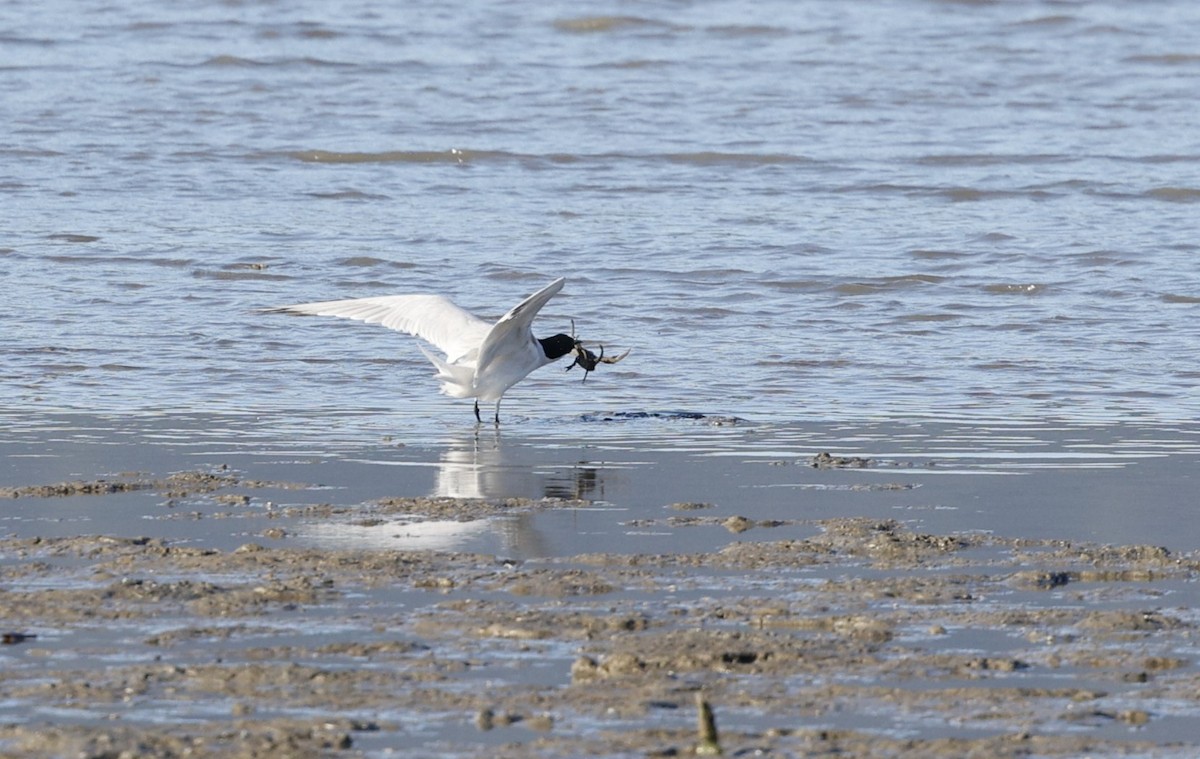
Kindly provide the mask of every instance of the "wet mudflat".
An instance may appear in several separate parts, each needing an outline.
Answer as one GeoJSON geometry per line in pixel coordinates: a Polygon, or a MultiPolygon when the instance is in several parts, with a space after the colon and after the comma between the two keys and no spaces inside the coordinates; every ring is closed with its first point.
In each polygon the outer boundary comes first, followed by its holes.
{"type": "MultiPolygon", "coordinates": [[[[4,540],[0,617],[14,641],[3,647],[0,752],[15,756],[225,756],[438,754],[470,756],[691,755],[697,747],[695,699],[699,692],[715,709],[721,746],[727,755],[978,756],[1185,756],[1193,752],[1200,709],[1195,610],[1173,606],[1169,592],[1200,577],[1200,558],[1159,548],[916,533],[894,521],[840,519],[815,522],[807,539],[732,543],[717,552],[687,554],[594,554],[518,563],[480,554],[316,549],[249,542],[232,551],[106,536],[4,540]]],[[[542,502],[535,508],[570,508],[570,503],[542,502]]]]}
{"type": "Polygon", "coordinates": [[[1180,504],[1190,503],[1191,437],[1165,430],[967,430],[925,424],[788,428],[702,425],[578,436],[453,438],[441,445],[404,445],[377,434],[280,436],[278,422],[134,420],[125,427],[88,417],[58,420],[5,435],[0,571],[0,756],[689,756],[708,749],[697,730],[697,698],[711,705],[725,756],[1193,756],[1200,746],[1200,685],[1197,598],[1200,558],[1182,521],[1177,543],[1168,539],[1180,504]],[[1097,530],[1152,538],[1122,541],[1088,539],[1097,530]]]}

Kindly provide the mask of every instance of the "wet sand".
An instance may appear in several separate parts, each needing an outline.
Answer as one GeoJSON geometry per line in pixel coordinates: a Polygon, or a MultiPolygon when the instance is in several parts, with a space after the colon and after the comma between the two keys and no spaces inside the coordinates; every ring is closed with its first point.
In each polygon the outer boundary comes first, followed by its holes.
{"type": "MultiPolygon", "coordinates": [[[[597,551],[523,559],[488,553],[388,548],[386,536],[443,523],[464,525],[589,513],[602,502],[580,497],[455,498],[400,492],[353,506],[331,502],[317,485],[217,468],[8,485],[6,504],[49,511],[77,499],[93,514],[137,496],[156,509],[143,537],[89,530],[55,535],[11,535],[0,542],[0,685],[0,756],[685,756],[714,751],[697,729],[697,697],[711,706],[724,755],[825,756],[1193,756],[1200,747],[1200,696],[1194,603],[1200,556],[1193,551],[979,532],[929,533],[904,520],[869,517],[765,519],[732,512],[740,505],[676,500],[624,523],[631,534],[657,530],[708,535],[712,550],[628,551],[598,541],[597,551]],[[237,545],[150,535],[174,514],[237,536],[237,545]],[[303,527],[337,522],[368,536],[355,547],[312,543],[303,527]]],[[[885,499],[898,491],[879,486],[854,492],[857,498],[885,499]]],[[[872,465],[865,457],[844,456],[848,470],[872,465]]],[[[836,468],[838,456],[809,463],[836,468]]]]}

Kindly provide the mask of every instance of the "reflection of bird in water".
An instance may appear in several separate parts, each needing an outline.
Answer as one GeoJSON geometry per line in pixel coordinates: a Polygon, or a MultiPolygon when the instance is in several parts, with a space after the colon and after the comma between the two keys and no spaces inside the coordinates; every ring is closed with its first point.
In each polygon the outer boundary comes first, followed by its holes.
{"type": "Polygon", "coordinates": [[[454,520],[434,520],[430,521],[401,521],[364,524],[359,522],[327,521],[314,522],[297,529],[298,536],[316,544],[344,548],[383,550],[423,550],[446,551],[459,550],[470,541],[482,540],[495,531],[495,524],[489,520],[462,521],[454,520]]]}
{"type": "MultiPolygon", "coordinates": [[[[504,442],[498,430],[489,435],[466,435],[451,440],[440,454],[435,481],[429,497],[495,501],[511,499],[538,501],[548,498],[587,500],[603,488],[604,468],[549,460],[546,448],[504,442]]],[[[539,527],[536,510],[565,508],[553,502],[527,512],[522,505],[510,511],[503,503],[481,511],[495,516],[462,521],[454,520],[423,521],[419,515],[389,512],[380,519],[361,519],[361,512],[354,522],[321,520],[306,525],[298,533],[320,545],[400,550],[457,550],[482,551],[519,557],[544,556],[551,552],[549,542],[539,527]]]]}
{"type": "Polygon", "coordinates": [[[542,498],[589,499],[601,484],[599,470],[594,467],[573,464],[568,471],[562,467],[547,465],[542,458],[525,462],[520,460],[524,452],[537,452],[536,448],[511,445],[505,447],[498,433],[490,440],[471,435],[452,440],[441,454],[434,489],[431,496],[492,499],[503,498],[542,498]]]}
{"type": "Polygon", "coordinates": [[[531,328],[534,318],[550,299],[562,289],[566,279],[559,278],[525,299],[492,325],[459,307],[443,296],[422,294],[385,296],[299,304],[274,308],[267,311],[342,317],[381,325],[424,339],[446,354],[443,358],[420,348],[437,369],[442,393],[457,398],[475,397],[474,415],[480,422],[479,401],[495,402],[495,424],[499,425],[499,406],[504,393],[535,370],[570,354],[588,371],[593,370],[598,362],[613,363],[618,359],[596,357],[571,335],[558,334],[542,339],[534,337],[531,328]]]}
{"type": "Polygon", "coordinates": [[[440,455],[434,489],[431,495],[436,497],[475,498],[533,497],[528,493],[537,487],[532,472],[518,467],[508,468],[503,466],[504,452],[497,439],[492,443],[482,443],[477,435],[454,439],[440,455]]]}
{"type": "MultiPolygon", "coordinates": [[[[595,467],[563,466],[548,462],[546,450],[531,446],[505,443],[498,430],[491,436],[470,435],[456,438],[442,451],[432,496],[494,500],[554,498],[572,500],[586,500],[602,484],[602,472],[595,467]]],[[[489,520],[489,524],[498,532],[506,550],[521,556],[539,556],[547,553],[545,537],[536,527],[535,514],[523,513],[509,518],[489,520]]]]}
{"type": "Polygon", "coordinates": [[[593,498],[597,492],[603,493],[600,471],[597,467],[580,464],[572,467],[569,471],[548,475],[544,490],[546,497],[587,500],[593,498]]]}

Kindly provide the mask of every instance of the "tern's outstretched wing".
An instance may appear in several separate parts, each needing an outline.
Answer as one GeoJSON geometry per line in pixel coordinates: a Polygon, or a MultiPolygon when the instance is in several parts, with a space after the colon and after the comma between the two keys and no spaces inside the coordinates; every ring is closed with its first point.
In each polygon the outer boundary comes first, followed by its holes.
{"type": "Polygon", "coordinates": [[[487,333],[480,349],[478,366],[480,371],[486,371],[495,359],[498,352],[511,351],[518,347],[524,347],[523,342],[532,339],[531,327],[533,320],[550,299],[562,289],[565,283],[565,278],[559,278],[535,293],[529,296],[503,316],[487,333]],[[514,343],[514,338],[526,335],[530,338],[521,338],[514,343]]]}
{"type": "Polygon", "coordinates": [[[558,278],[537,292],[529,296],[519,304],[513,308],[498,321],[497,325],[513,320],[518,327],[530,328],[533,320],[542,307],[556,294],[562,289],[565,283],[565,278],[558,278]]]}
{"type": "Polygon", "coordinates": [[[298,304],[268,309],[266,311],[341,317],[376,324],[419,337],[429,342],[445,353],[449,362],[455,362],[480,347],[492,326],[442,296],[415,294],[376,297],[298,304]]]}

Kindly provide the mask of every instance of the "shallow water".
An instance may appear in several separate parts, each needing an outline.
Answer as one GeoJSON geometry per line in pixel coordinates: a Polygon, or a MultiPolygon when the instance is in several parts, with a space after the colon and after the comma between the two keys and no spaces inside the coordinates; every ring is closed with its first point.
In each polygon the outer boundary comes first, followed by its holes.
{"type": "Polygon", "coordinates": [[[599,550],[625,554],[713,551],[738,540],[780,540],[813,535],[815,520],[849,517],[896,519],[933,534],[976,533],[1122,544],[1151,544],[1188,552],[1200,546],[1200,527],[1180,516],[1191,512],[1200,439],[1191,427],[900,422],[762,424],[669,417],[601,421],[580,416],[532,420],[521,429],[448,429],[436,442],[413,442],[393,429],[387,416],[335,414],[302,418],[239,415],[103,416],[67,413],[28,419],[6,414],[0,442],[0,488],[140,477],[149,481],[178,472],[212,472],[248,483],[170,496],[172,488],[150,487],[117,494],[15,498],[5,506],[0,533],[20,537],[98,534],[133,537],[146,535],[229,550],[282,528],[289,543],[345,548],[461,550],[517,559],[570,556],[599,550]],[[517,508],[514,517],[457,509],[442,518],[420,520],[378,507],[385,500],[412,497],[468,499],[567,499],[549,508],[517,508]],[[869,460],[866,467],[815,468],[812,457],[826,451],[869,460]],[[740,533],[723,527],[723,520],[738,517],[780,525],[740,533]],[[679,510],[680,503],[705,504],[707,508],[679,510]],[[247,496],[244,503],[222,499],[234,493],[247,496]]]}
{"type": "Polygon", "coordinates": [[[29,638],[2,647],[7,747],[29,755],[73,755],[69,736],[142,747],[177,739],[243,744],[345,731],[364,757],[419,750],[449,756],[595,755],[614,732],[647,747],[690,743],[694,688],[713,692],[728,749],[825,731],[877,741],[974,741],[1036,733],[1046,756],[1190,756],[1196,747],[1196,529],[1188,519],[1197,449],[1194,431],[1166,426],[863,422],[764,424],[667,417],[601,421],[578,417],[531,420],[528,431],[448,433],[436,444],[404,444],[387,432],[386,418],[342,414],[294,419],[264,415],[0,415],[0,487],[77,478],[114,482],[200,471],[232,478],[214,492],[180,483],[101,495],[6,497],[0,528],[6,628],[29,638]],[[508,510],[489,504],[482,519],[411,522],[411,509],[387,510],[379,499],[416,495],[452,496],[458,514],[471,515],[475,497],[533,499],[508,510]],[[823,450],[872,459],[867,468],[812,468],[811,453],[823,450]],[[621,656],[658,663],[665,652],[681,666],[620,677],[621,656]],[[526,720],[519,728],[475,729],[484,708],[526,720]],[[1087,541],[1165,544],[1171,549],[1102,546],[1087,541]],[[1104,745],[1071,747],[1070,737],[1104,745]]]}
{"type": "Polygon", "coordinates": [[[584,386],[550,368],[513,392],[505,407],[515,417],[615,409],[683,409],[774,419],[944,418],[1193,421],[1199,406],[1194,362],[1200,283],[1195,265],[1200,156],[1193,106],[1200,73],[1193,32],[1200,10],[1187,1],[1131,6],[1086,2],[607,3],[584,10],[571,3],[380,7],[353,2],[169,7],[148,3],[0,8],[0,113],[10,138],[0,152],[0,274],[6,283],[0,402],[10,410],[387,411],[428,439],[471,413],[462,403],[434,396],[430,370],[410,339],[352,324],[259,315],[257,306],[408,291],[441,291],[484,315],[497,315],[555,275],[568,276],[568,289],[544,311],[542,331],[565,331],[573,317],[582,336],[635,352],[620,368],[605,367],[584,386]]]}

